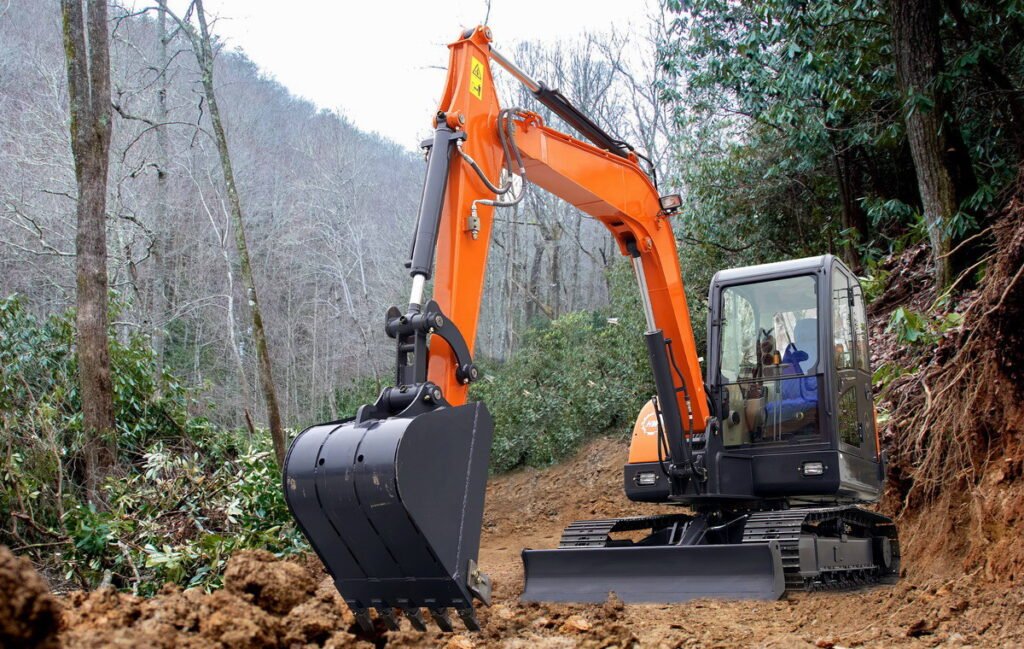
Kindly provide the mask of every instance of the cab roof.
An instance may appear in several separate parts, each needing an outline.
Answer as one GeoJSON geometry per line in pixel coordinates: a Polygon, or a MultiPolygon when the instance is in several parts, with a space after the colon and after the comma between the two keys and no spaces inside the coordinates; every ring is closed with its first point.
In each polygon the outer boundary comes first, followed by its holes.
{"type": "Polygon", "coordinates": [[[718,271],[712,279],[712,284],[729,284],[742,281],[766,279],[818,272],[828,272],[833,262],[842,263],[834,255],[826,254],[818,256],[722,270],[718,271]]]}

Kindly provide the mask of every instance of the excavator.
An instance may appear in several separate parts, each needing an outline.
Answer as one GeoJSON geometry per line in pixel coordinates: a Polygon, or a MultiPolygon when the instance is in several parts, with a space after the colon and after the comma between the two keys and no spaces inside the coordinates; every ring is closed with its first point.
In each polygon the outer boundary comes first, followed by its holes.
{"type": "Polygon", "coordinates": [[[489,27],[466,29],[451,45],[447,78],[426,148],[425,180],[408,260],[411,288],[408,306],[389,308],[383,327],[396,346],[395,382],[351,419],[310,426],[292,441],[284,468],[284,488],[289,509],[364,630],[399,628],[401,614],[417,629],[426,629],[425,610],[441,630],[452,631],[452,609],[470,631],[480,629],[473,602],[491,603],[491,580],[477,565],[493,422],[485,403],[468,401],[469,386],[482,377],[473,355],[494,213],[520,202],[529,182],[561,198],[604,225],[633,267],[646,322],[645,341],[656,392],[638,415],[623,473],[624,491],[629,500],[671,506],[661,515],[574,522],[565,529],[558,548],[523,550],[524,601],[602,602],[612,593],[625,602],[675,603],[703,597],[777,599],[785,592],[895,582],[901,557],[894,521],[861,505],[879,501],[886,469],[874,415],[864,296],[855,274],[830,255],[718,271],[710,284],[705,373],[693,337],[672,221],[681,210],[680,196],[659,194],[653,169],[638,150],[607,133],[556,89],[537,81],[494,48],[489,27]],[[581,138],[547,127],[539,113],[499,104],[492,63],[505,70],[581,138]]]}

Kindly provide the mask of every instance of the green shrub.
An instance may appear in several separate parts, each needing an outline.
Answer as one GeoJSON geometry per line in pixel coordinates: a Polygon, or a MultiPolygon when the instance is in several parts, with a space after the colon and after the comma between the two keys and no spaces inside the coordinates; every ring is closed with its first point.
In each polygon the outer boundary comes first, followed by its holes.
{"type": "MultiPolygon", "coordinates": [[[[344,386],[334,388],[334,409],[340,419],[354,417],[359,407],[363,405],[375,403],[381,391],[387,384],[374,378],[363,378],[352,382],[344,386]]],[[[331,416],[327,415],[321,421],[327,421],[331,416]]]]}
{"type": "Polygon", "coordinates": [[[899,342],[906,344],[926,346],[935,345],[943,334],[961,325],[963,320],[962,315],[953,311],[942,316],[931,317],[902,306],[897,308],[892,312],[886,332],[895,334],[899,342]]]}
{"type": "Polygon", "coordinates": [[[586,439],[603,433],[628,431],[641,407],[654,391],[642,337],[643,319],[634,281],[627,265],[619,263],[610,276],[612,302],[609,308],[591,312],[574,312],[535,327],[525,333],[521,347],[509,361],[494,368],[485,368],[485,378],[473,386],[471,397],[485,402],[495,419],[495,437],[491,457],[492,470],[505,471],[522,465],[545,466],[568,456],[586,439]]]}
{"type": "Polygon", "coordinates": [[[193,395],[172,376],[158,368],[147,341],[141,336],[110,340],[116,423],[115,436],[119,462],[100,490],[103,506],[99,509],[85,502],[81,472],[82,434],[75,351],[73,310],[43,320],[32,315],[19,297],[0,300],[0,444],[12,451],[0,457],[0,511],[7,512],[0,530],[0,542],[27,553],[52,576],[58,575],[87,588],[107,579],[116,586],[149,593],[167,581],[208,587],[217,583],[226,559],[235,549],[257,547],[280,553],[297,552],[305,547],[287,512],[277,467],[266,434],[251,440],[245,432],[216,430],[206,421],[188,414],[193,395]]]}

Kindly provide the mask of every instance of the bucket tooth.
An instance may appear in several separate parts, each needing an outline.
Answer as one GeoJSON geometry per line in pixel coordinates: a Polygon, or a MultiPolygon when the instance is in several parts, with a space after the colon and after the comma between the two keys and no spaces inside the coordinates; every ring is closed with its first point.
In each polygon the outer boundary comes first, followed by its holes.
{"type": "Polygon", "coordinates": [[[475,610],[471,607],[467,608],[458,609],[458,614],[468,630],[476,632],[482,630],[475,615],[475,610]]]}
{"type": "Polygon", "coordinates": [[[444,632],[452,632],[454,628],[451,620],[447,613],[446,609],[442,608],[431,608],[429,610],[432,618],[439,628],[444,632]]]}
{"type": "Polygon", "coordinates": [[[373,621],[368,609],[356,609],[353,611],[356,621],[364,633],[371,634],[375,632],[373,621]]]}
{"type": "Polygon", "coordinates": [[[409,621],[413,628],[419,631],[426,631],[426,623],[421,610],[418,608],[409,608],[404,610],[404,614],[409,621]]]}
{"type": "Polygon", "coordinates": [[[392,631],[396,631],[400,630],[400,625],[395,613],[395,609],[388,607],[378,609],[378,614],[384,623],[387,629],[392,631]]]}

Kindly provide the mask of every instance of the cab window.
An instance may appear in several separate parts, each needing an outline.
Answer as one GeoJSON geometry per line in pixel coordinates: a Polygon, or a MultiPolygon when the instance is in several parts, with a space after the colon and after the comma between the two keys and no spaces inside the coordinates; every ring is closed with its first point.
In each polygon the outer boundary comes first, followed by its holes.
{"type": "Polygon", "coordinates": [[[833,279],[832,316],[833,326],[833,347],[837,370],[854,368],[855,346],[855,338],[853,329],[852,310],[852,294],[849,280],[844,272],[834,272],[833,279]]]}
{"type": "Polygon", "coordinates": [[[811,275],[727,287],[722,290],[719,373],[728,410],[724,432],[727,445],[778,443],[819,439],[818,396],[823,364],[820,360],[816,278],[811,275]]]}
{"type": "Polygon", "coordinates": [[[859,282],[853,281],[853,304],[852,309],[854,332],[856,343],[856,368],[865,372],[871,372],[866,315],[862,289],[859,282]]]}

